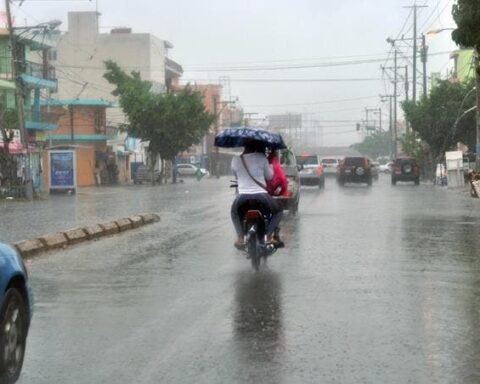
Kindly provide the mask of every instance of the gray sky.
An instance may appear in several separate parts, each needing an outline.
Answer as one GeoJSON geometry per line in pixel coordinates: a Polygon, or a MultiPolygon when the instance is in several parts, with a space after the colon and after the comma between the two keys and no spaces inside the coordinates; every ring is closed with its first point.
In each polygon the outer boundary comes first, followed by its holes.
{"type": "MultiPolygon", "coordinates": [[[[392,93],[392,86],[388,80],[381,81],[380,59],[387,58],[389,47],[385,40],[388,36],[397,37],[411,10],[401,7],[413,4],[413,0],[247,0],[240,1],[222,0],[183,0],[167,1],[145,0],[128,1],[122,0],[98,0],[98,9],[102,13],[101,27],[130,26],[136,32],[151,33],[174,44],[169,56],[185,67],[184,79],[217,82],[220,76],[229,76],[231,80],[231,95],[238,96],[246,112],[255,112],[262,116],[272,113],[299,112],[306,114],[306,119],[324,121],[324,145],[347,145],[360,139],[355,131],[355,122],[365,118],[364,107],[380,107],[378,94],[392,93]],[[260,79],[305,79],[309,80],[332,79],[374,79],[366,81],[341,81],[329,82],[317,81],[270,83],[254,81],[260,79]],[[252,71],[251,67],[294,67],[316,64],[322,67],[252,71]],[[218,72],[214,69],[238,67],[249,71],[218,72]],[[342,63],[361,60],[372,62],[356,65],[338,65],[342,63]],[[326,62],[338,64],[325,66],[326,62]]],[[[64,21],[61,29],[66,30],[67,11],[95,10],[95,1],[81,0],[26,0],[20,8],[14,7],[18,24],[33,24],[57,18],[64,21]]],[[[428,8],[420,10],[418,19],[419,33],[432,29],[455,26],[450,16],[453,0],[417,0],[417,4],[427,4],[428,8]]],[[[427,40],[431,53],[455,50],[448,31],[427,40]]],[[[448,53],[429,57],[428,72],[446,72],[451,65],[448,53]]],[[[403,30],[405,37],[412,37],[412,17],[403,30]]],[[[383,104],[383,121],[388,119],[388,106],[383,104]]],[[[412,55],[412,49],[405,46],[404,53],[412,55]]],[[[394,65],[391,59],[386,65],[394,65]]]]}

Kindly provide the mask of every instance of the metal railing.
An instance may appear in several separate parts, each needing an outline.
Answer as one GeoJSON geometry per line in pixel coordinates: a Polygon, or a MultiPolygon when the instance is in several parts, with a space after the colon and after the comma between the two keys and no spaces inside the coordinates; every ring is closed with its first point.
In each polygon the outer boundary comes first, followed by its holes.
{"type": "Polygon", "coordinates": [[[60,114],[46,111],[43,109],[40,110],[35,108],[25,108],[24,112],[25,114],[25,120],[28,121],[44,123],[49,124],[57,124],[60,114]]]}
{"type": "Polygon", "coordinates": [[[56,80],[56,76],[55,69],[52,65],[46,65],[29,61],[21,61],[19,65],[20,72],[35,77],[50,80],[56,80]]]}
{"type": "Polygon", "coordinates": [[[3,80],[13,80],[13,76],[12,65],[11,57],[4,56],[0,56],[0,79],[3,80]]]}
{"type": "MultiPolygon", "coordinates": [[[[45,65],[40,63],[36,63],[31,61],[27,61],[23,60],[18,65],[20,73],[48,80],[56,80],[56,74],[55,67],[51,65],[45,65]]],[[[13,73],[12,66],[11,57],[5,56],[0,56],[0,79],[5,80],[13,80],[13,73]]]]}

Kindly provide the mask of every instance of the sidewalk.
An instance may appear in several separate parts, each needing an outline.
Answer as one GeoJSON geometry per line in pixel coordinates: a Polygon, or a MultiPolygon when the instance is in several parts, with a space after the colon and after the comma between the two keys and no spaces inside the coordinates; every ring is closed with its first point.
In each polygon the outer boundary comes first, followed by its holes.
{"type": "Polygon", "coordinates": [[[28,238],[76,227],[126,216],[142,212],[151,211],[153,206],[158,208],[158,204],[152,204],[154,198],[160,194],[158,187],[141,187],[122,186],[118,187],[87,188],[79,189],[76,195],[48,195],[39,200],[31,202],[20,200],[0,200],[0,241],[11,243],[28,238]]]}

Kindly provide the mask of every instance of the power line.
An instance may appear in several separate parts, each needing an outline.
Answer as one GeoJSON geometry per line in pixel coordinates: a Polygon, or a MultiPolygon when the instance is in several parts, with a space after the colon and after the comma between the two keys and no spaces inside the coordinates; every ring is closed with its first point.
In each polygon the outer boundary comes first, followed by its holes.
{"type": "MultiPolygon", "coordinates": [[[[231,78],[230,81],[233,82],[246,82],[261,83],[284,82],[292,83],[297,82],[303,83],[301,82],[353,82],[378,81],[382,78],[313,78],[295,79],[281,78],[275,79],[271,78],[263,79],[231,78]]],[[[194,79],[181,79],[186,82],[193,81],[197,81],[194,79]]]]}
{"type": "Polygon", "coordinates": [[[445,11],[450,4],[450,0],[444,5],[444,6],[441,10],[437,15],[437,16],[433,21],[426,29],[427,31],[439,20],[441,16],[445,11]]]}
{"type": "Polygon", "coordinates": [[[365,96],[353,98],[328,100],[315,102],[301,103],[278,104],[251,105],[245,105],[244,108],[251,108],[272,107],[278,107],[299,106],[314,105],[323,104],[327,104],[341,102],[346,102],[362,100],[369,99],[378,98],[378,94],[373,96],[365,96]]]}
{"type": "Polygon", "coordinates": [[[225,67],[234,66],[232,67],[241,66],[247,64],[261,64],[284,63],[300,62],[311,61],[323,60],[340,59],[357,58],[366,57],[375,57],[383,54],[383,52],[377,53],[354,55],[330,56],[319,57],[315,58],[307,58],[285,59],[272,60],[252,61],[231,62],[217,63],[190,64],[190,68],[207,68],[213,66],[220,66],[225,67]]]}

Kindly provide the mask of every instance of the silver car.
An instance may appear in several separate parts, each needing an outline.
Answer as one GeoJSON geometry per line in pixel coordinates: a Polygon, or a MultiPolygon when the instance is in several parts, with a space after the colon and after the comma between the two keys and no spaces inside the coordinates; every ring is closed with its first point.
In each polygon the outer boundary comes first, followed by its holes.
{"type": "Polygon", "coordinates": [[[335,176],[337,171],[337,169],[340,163],[340,159],[335,157],[325,157],[321,159],[321,163],[324,167],[324,173],[326,176],[331,175],[335,176]]]}
{"type": "Polygon", "coordinates": [[[176,168],[177,173],[179,176],[190,177],[208,176],[208,171],[202,168],[197,167],[193,164],[178,164],[177,163],[176,168]]]}

